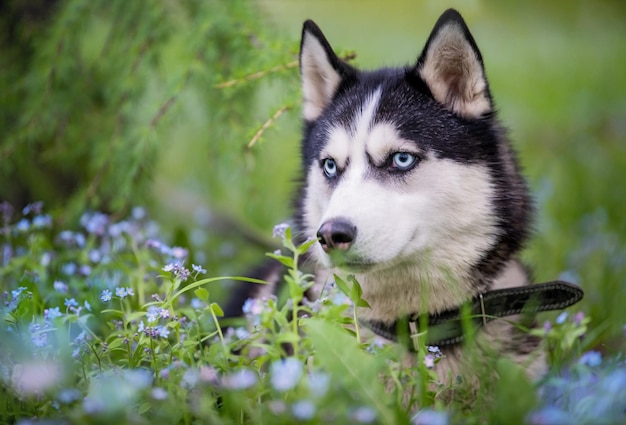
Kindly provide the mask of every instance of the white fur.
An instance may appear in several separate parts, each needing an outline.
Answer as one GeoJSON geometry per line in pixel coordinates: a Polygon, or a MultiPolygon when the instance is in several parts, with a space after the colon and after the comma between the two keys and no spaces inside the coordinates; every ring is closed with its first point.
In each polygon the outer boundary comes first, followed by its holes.
{"type": "MultiPolygon", "coordinates": [[[[343,261],[363,263],[362,265],[342,266],[348,272],[354,272],[364,291],[363,296],[373,308],[363,310],[363,317],[387,321],[396,320],[400,312],[424,311],[425,304],[431,313],[456,307],[473,295],[468,276],[469,270],[494,243],[497,230],[490,198],[493,192],[492,182],[484,166],[462,164],[446,159],[427,157],[401,181],[375,178],[369,171],[395,151],[418,151],[415,143],[401,138],[390,123],[378,123],[372,127],[373,113],[381,93],[377,92],[365,105],[352,130],[338,127],[332,131],[320,159],[331,156],[343,172],[336,187],[330,186],[317,161],[309,171],[304,212],[308,236],[314,236],[323,222],[340,217],[347,219],[357,227],[357,237],[351,248],[341,256],[343,261]]],[[[333,267],[331,260],[317,244],[313,254],[325,267],[333,267]]]]}

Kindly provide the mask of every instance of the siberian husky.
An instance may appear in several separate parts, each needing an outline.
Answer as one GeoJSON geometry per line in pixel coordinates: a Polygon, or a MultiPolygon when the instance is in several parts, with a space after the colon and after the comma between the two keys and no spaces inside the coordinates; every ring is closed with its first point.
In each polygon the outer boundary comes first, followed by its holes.
{"type": "MultiPolygon", "coordinates": [[[[358,318],[375,333],[388,339],[408,341],[411,349],[421,349],[416,341],[439,346],[445,357],[435,367],[442,381],[462,371],[464,349],[462,315],[464,305],[471,321],[479,331],[473,341],[523,365],[530,376],[538,376],[544,368],[543,356],[537,351],[539,339],[514,324],[532,312],[564,308],[582,297],[580,289],[560,281],[532,286],[528,271],[516,258],[529,236],[533,205],[514,152],[497,117],[479,49],[461,15],[450,8],[438,19],[418,60],[408,67],[361,71],[339,58],[315,22],[305,21],[301,39],[300,62],[303,96],[302,183],[296,200],[295,233],[303,240],[310,237],[318,239],[310,254],[317,265],[319,277],[353,274],[363,289],[362,297],[370,307],[359,307],[358,318]]],[[[533,325],[533,317],[523,323],[526,328],[533,325]]]]}

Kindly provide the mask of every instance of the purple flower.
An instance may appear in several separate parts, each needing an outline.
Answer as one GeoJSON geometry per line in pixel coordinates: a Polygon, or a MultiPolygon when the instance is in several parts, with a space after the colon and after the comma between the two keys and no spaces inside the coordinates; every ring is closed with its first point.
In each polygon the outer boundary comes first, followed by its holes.
{"type": "Polygon", "coordinates": [[[433,369],[435,365],[435,357],[434,355],[429,353],[424,358],[424,365],[429,369],[433,369]]]}
{"type": "Polygon", "coordinates": [[[585,317],[584,312],[577,312],[572,319],[575,325],[580,326],[582,323],[585,317]]]}
{"type": "Polygon", "coordinates": [[[168,309],[160,309],[158,313],[161,318],[168,318],[170,317],[170,313],[168,309]]]}
{"type": "Polygon", "coordinates": [[[180,247],[172,247],[171,250],[171,254],[174,258],[181,259],[186,258],[188,254],[188,250],[184,248],[180,247]]]}
{"type": "Polygon", "coordinates": [[[273,231],[273,237],[276,238],[284,239],[286,235],[286,232],[289,227],[289,225],[285,223],[281,223],[274,226],[273,231]]]}
{"type": "Polygon", "coordinates": [[[549,321],[545,321],[543,327],[546,334],[548,334],[550,331],[552,327],[551,322],[549,321]]]}

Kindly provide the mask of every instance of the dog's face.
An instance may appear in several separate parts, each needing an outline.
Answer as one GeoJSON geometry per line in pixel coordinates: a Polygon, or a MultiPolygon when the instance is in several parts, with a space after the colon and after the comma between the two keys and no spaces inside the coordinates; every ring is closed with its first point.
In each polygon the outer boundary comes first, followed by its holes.
{"type": "Polygon", "coordinates": [[[498,175],[515,174],[515,170],[506,170],[508,158],[504,158],[493,116],[492,103],[479,52],[461,17],[454,11],[448,11],[438,21],[416,65],[403,69],[384,69],[372,72],[359,71],[339,59],[315,24],[309,21],[304,24],[300,58],[300,66],[303,84],[305,132],[302,149],[306,178],[300,209],[300,221],[307,236],[318,237],[320,242],[314,249],[314,256],[323,264],[358,273],[380,271],[405,264],[432,265],[453,272],[460,267],[470,268],[481,262],[487,253],[495,248],[502,233],[505,211],[501,208],[498,175]]]}

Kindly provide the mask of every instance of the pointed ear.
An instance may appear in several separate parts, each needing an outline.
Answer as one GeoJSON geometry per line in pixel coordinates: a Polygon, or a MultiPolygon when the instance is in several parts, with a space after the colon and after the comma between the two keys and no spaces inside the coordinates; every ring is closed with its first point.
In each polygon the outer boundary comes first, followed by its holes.
{"type": "Polygon", "coordinates": [[[468,28],[460,14],[455,9],[450,9],[443,13],[435,25],[417,64],[417,71],[419,75],[429,88],[435,100],[450,110],[466,118],[477,118],[494,110],[480,52],[468,28]]]}
{"type": "Polygon", "coordinates": [[[312,20],[307,20],[303,26],[300,53],[300,70],[303,92],[303,115],[305,120],[313,121],[319,117],[324,109],[330,102],[336,93],[343,79],[354,72],[353,68],[339,59],[317,25],[312,20]]]}

